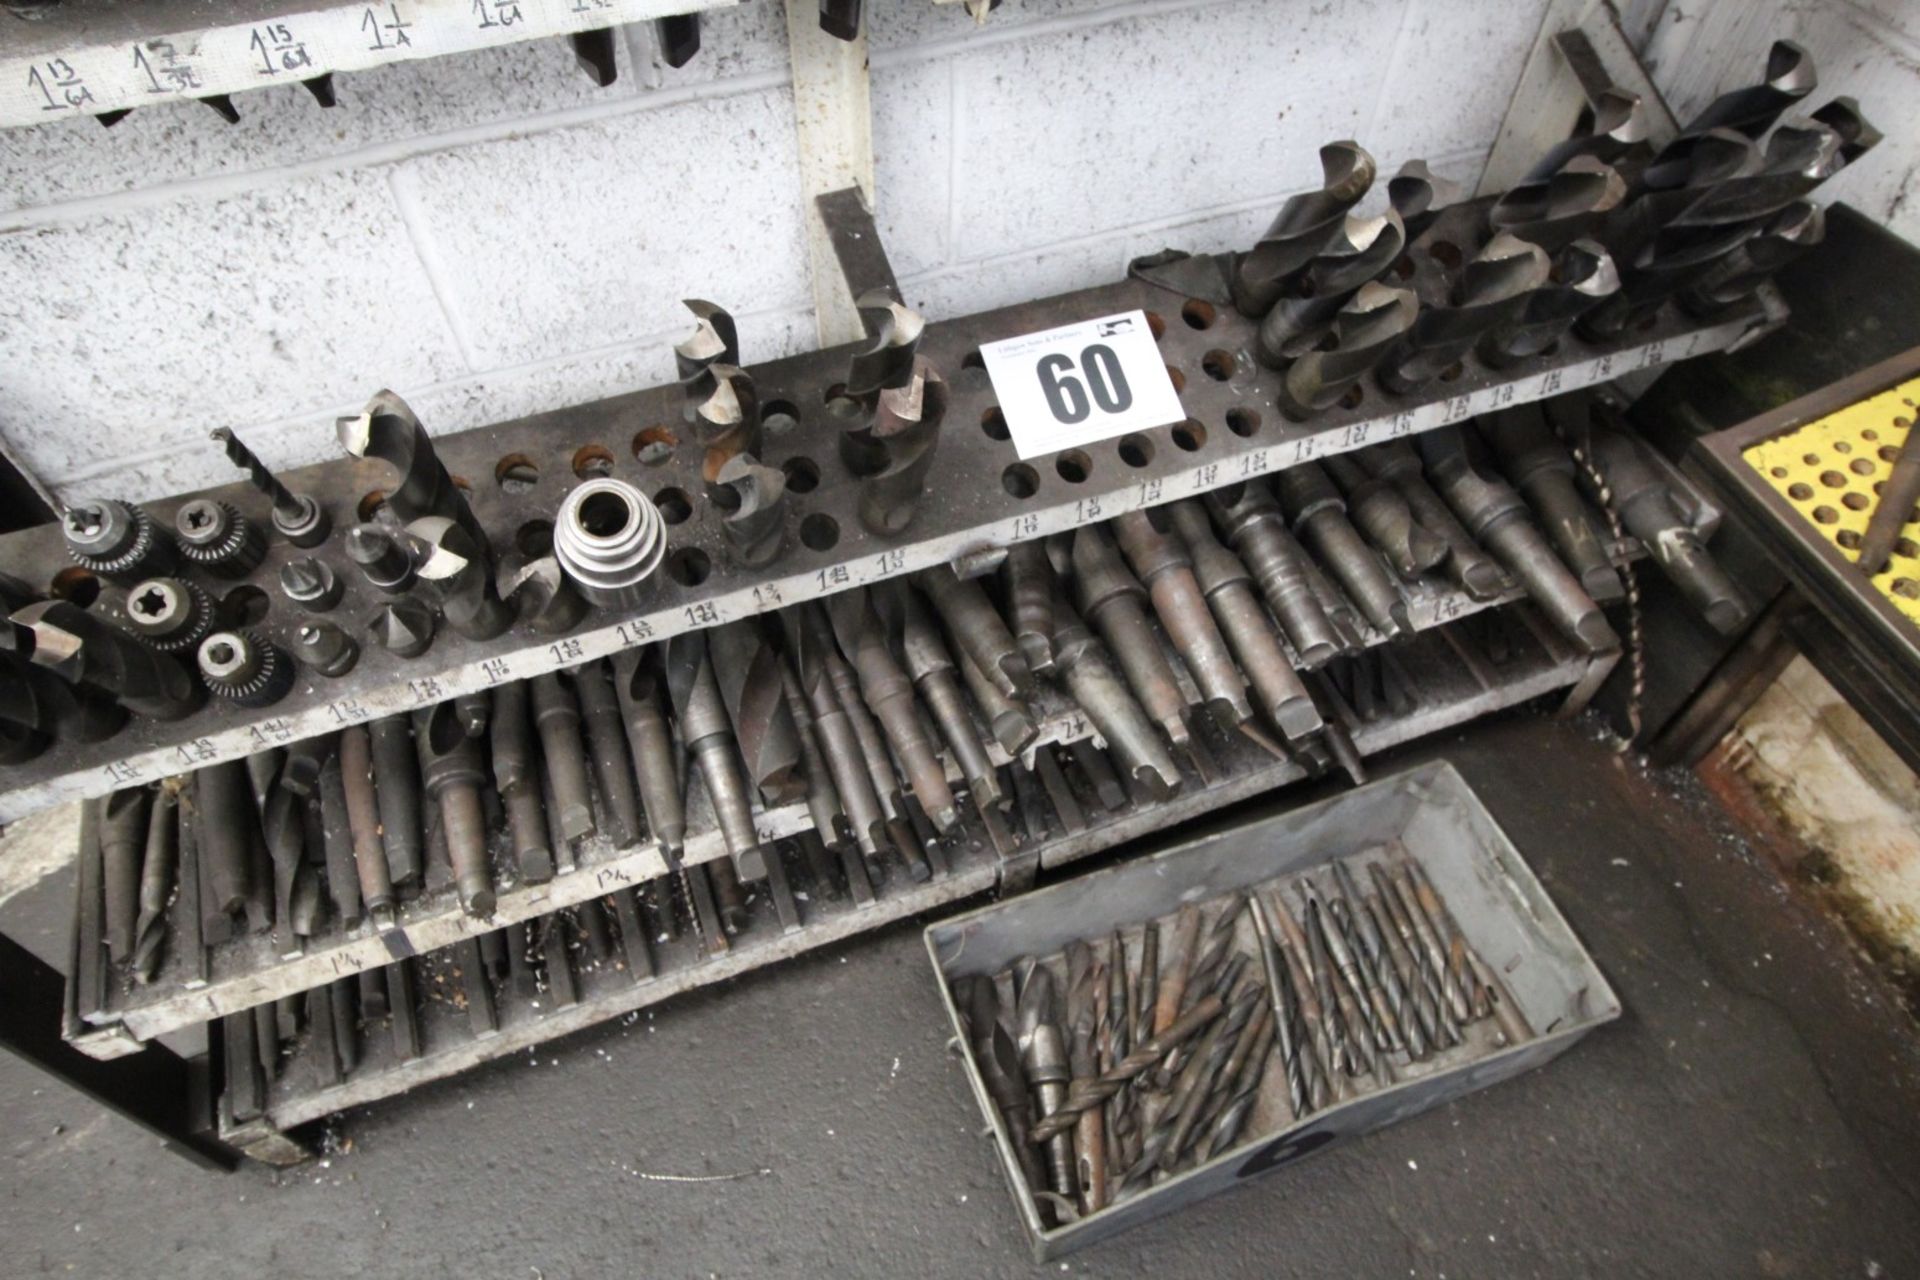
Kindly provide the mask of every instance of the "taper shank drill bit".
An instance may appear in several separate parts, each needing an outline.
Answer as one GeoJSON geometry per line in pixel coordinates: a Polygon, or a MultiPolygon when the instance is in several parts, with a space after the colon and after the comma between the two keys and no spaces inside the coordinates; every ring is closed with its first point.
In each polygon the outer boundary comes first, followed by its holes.
{"type": "Polygon", "coordinates": [[[1343,402],[1363,376],[1378,364],[1387,350],[1411,329],[1420,310],[1417,297],[1410,291],[1372,282],[1362,286],[1332,320],[1333,347],[1310,351],[1288,365],[1277,400],[1284,415],[1294,421],[1304,421],[1343,402]]]}
{"type": "Polygon", "coordinates": [[[875,859],[886,842],[885,817],[853,727],[840,706],[826,662],[826,649],[833,644],[831,635],[812,611],[789,611],[786,619],[790,650],[795,654],[796,682],[805,701],[826,763],[842,801],[857,847],[866,858],[875,859]]]}
{"type": "Polygon", "coordinates": [[[485,819],[481,803],[481,789],[485,782],[479,745],[465,734],[451,702],[413,712],[415,737],[426,794],[438,803],[459,901],[466,915],[485,919],[493,914],[495,905],[485,819]]]}
{"type": "Polygon", "coordinates": [[[1420,524],[1406,500],[1391,484],[1370,475],[1358,461],[1345,454],[1333,454],[1321,460],[1320,465],[1345,495],[1349,517],[1370,543],[1386,557],[1392,569],[1404,580],[1411,581],[1439,565],[1449,550],[1444,538],[1420,524]]]}
{"type": "Polygon", "coordinates": [[[490,562],[488,538],[473,514],[463,494],[439,458],[423,425],[408,405],[397,394],[384,389],[376,394],[360,414],[339,418],[336,430],[342,447],[353,457],[383,460],[398,472],[398,484],[388,492],[387,503],[396,516],[407,522],[434,516],[445,518],[464,530],[481,556],[490,562]]]}
{"type": "Polygon", "coordinates": [[[1182,539],[1192,562],[1195,579],[1252,689],[1264,716],[1290,741],[1318,731],[1324,723],[1309,694],[1278,643],[1243,563],[1215,539],[1210,521],[1197,500],[1186,499],[1167,507],[1168,518],[1182,539]]]}
{"type": "MultiPolygon", "coordinates": [[[[1186,718],[1186,702],[1171,667],[1148,620],[1145,606],[1146,592],[1125,563],[1106,528],[1090,524],[1075,532],[1070,556],[1074,605],[1079,616],[1092,624],[1119,665],[1140,705],[1174,745],[1184,747],[1192,740],[1186,718]]],[[[1056,603],[1056,646],[1061,621],[1056,603]]]]}
{"type": "Polygon", "coordinates": [[[958,809],[933,742],[928,739],[913,691],[913,684],[891,653],[881,624],[865,588],[856,588],[828,598],[826,609],[840,648],[856,670],[862,700],[874,715],[907,776],[909,786],[940,833],[948,832],[958,820],[958,809]]]}
{"type": "Polygon", "coordinates": [[[676,763],[678,756],[665,715],[659,646],[639,650],[625,649],[613,657],[615,685],[638,773],[641,800],[650,833],[659,844],[668,866],[679,866],[687,829],[676,763]]]}
{"type": "Polygon", "coordinates": [[[1205,497],[1207,505],[1224,532],[1228,542],[1246,566],[1303,664],[1311,670],[1324,664],[1345,647],[1328,620],[1309,579],[1307,556],[1288,529],[1284,515],[1269,489],[1264,485],[1242,485],[1231,491],[1214,490],[1205,497]]]}
{"type": "Polygon", "coordinates": [[[27,632],[30,661],[69,681],[103,695],[134,714],[168,721],[180,719],[201,706],[205,694],[183,663],[171,655],[154,652],[70,601],[50,600],[30,604],[10,615],[13,627],[27,632]]]}
{"type": "Polygon", "coordinates": [[[997,774],[980,738],[962,692],[959,674],[929,613],[918,595],[903,584],[887,584],[876,599],[897,621],[900,652],[908,674],[930,711],[969,787],[976,806],[984,809],[1002,803],[997,774]]]}
{"type": "Polygon", "coordinates": [[[1001,572],[1003,590],[1011,616],[1014,636],[1029,669],[1036,674],[1046,674],[1052,666],[1051,638],[1053,627],[1051,608],[1055,589],[1054,572],[1043,543],[1038,539],[1014,544],[1008,548],[1001,572]]]}
{"type": "Polygon", "coordinates": [[[689,299],[682,302],[696,318],[695,332],[674,347],[676,374],[684,389],[683,416],[690,423],[694,420],[698,409],[716,390],[716,381],[710,371],[714,365],[735,366],[740,364],[737,329],[729,312],[705,300],[689,299]]]}
{"type": "Polygon", "coordinates": [[[1180,774],[1162,739],[1083,622],[1064,598],[1055,598],[1055,671],[1114,754],[1128,777],[1157,801],[1170,797],[1180,784],[1180,774]]]}
{"type": "Polygon", "coordinates": [[[1358,604],[1372,626],[1391,640],[1411,630],[1407,605],[1373,549],[1366,544],[1347,517],[1346,503],[1323,469],[1317,463],[1307,462],[1287,468],[1273,477],[1273,488],[1296,534],[1358,604]]]}
{"type": "Polygon", "coordinates": [[[921,572],[915,580],[933,604],[951,638],[971,657],[981,674],[991,680],[1004,696],[1021,702],[1032,696],[1032,672],[999,613],[993,606],[976,580],[959,578],[949,565],[938,565],[921,572]]]}
{"type": "MultiPolygon", "coordinates": [[[[1486,413],[1477,423],[1507,479],[1525,496],[1564,561],[1575,572],[1588,594],[1597,600],[1618,598],[1624,591],[1610,558],[1609,549],[1575,485],[1575,462],[1547,424],[1539,401],[1486,413]]],[[[1582,417],[1586,408],[1585,397],[1576,393],[1566,399],[1577,401],[1582,417]]]]}
{"type": "Polygon", "coordinates": [[[666,679],[681,737],[704,782],[732,862],[749,879],[759,877],[761,856],[748,798],[747,785],[738,762],[734,735],[712,669],[705,632],[678,634],[667,643],[666,679]]]}
{"type": "Polygon", "coordinates": [[[1475,600],[1491,600],[1513,585],[1502,568],[1482,549],[1444,500],[1427,483],[1421,458],[1405,440],[1396,440],[1358,450],[1354,455],[1372,476],[1391,482],[1422,526],[1440,535],[1448,546],[1445,567],[1452,578],[1475,600]]]}
{"type": "Polygon", "coordinates": [[[630,756],[620,705],[605,662],[597,659],[573,668],[571,674],[588,753],[609,820],[607,836],[620,848],[638,841],[643,828],[634,766],[630,756]]]}
{"type": "Polygon", "coordinates": [[[351,725],[341,730],[338,751],[339,764],[355,868],[363,903],[376,928],[385,931],[396,923],[396,898],[382,841],[371,742],[365,725],[351,725]]]}
{"type": "Polygon", "coordinates": [[[540,739],[545,776],[554,793],[553,816],[557,819],[562,836],[570,842],[594,833],[595,829],[587,762],[581,735],[580,714],[573,690],[558,672],[544,672],[529,681],[534,724],[540,739]]]}
{"type": "Polygon", "coordinates": [[[797,728],[787,707],[779,656],[756,620],[746,619],[715,626],[706,632],[709,655],[717,685],[751,781],[768,808],[786,804],[804,797],[807,782],[799,775],[800,751],[797,728]]]}
{"type": "Polygon", "coordinates": [[[1117,516],[1112,525],[1122,553],[1145,586],[1157,617],[1185,662],[1213,716],[1223,728],[1236,729],[1253,717],[1244,679],[1234,664],[1233,656],[1208,609],[1183,543],[1159,526],[1150,512],[1138,510],[1117,516]]]}

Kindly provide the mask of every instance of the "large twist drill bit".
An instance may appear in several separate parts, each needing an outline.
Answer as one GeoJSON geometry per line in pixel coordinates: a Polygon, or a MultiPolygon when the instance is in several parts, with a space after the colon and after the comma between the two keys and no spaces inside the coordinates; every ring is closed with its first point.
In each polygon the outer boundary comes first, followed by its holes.
{"type": "Polygon", "coordinates": [[[157,974],[167,933],[167,911],[173,895],[179,862],[179,795],[185,779],[171,778],[162,782],[152,803],[139,875],[138,904],[130,966],[134,980],[146,984],[157,974]]]}
{"type": "Polygon", "coordinates": [[[1623,89],[1610,86],[1591,99],[1589,105],[1590,122],[1584,132],[1577,133],[1543,153],[1522,180],[1528,182],[1550,178],[1577,157],[1588,156],[1609,164],[1626,156],[1646,140],[1651,130],[1648,114],[1639,96],[1623,89]]]}
{"type": "MultiPolygon", "coordinates": [[[[1549,427],[1540,402],[1531,402],[1491,412],[1478,419],[1478,426],[1506,477],[1526,497],[1557,550],[1595,600],[1619,598],[1624,592],[1606,544],[1575,484],[1575,462],[1549,427]]],[[[1584,396],[1566,397],[1577,401],[1583,411],[1587,405],[1584,396]]]]}
{"type": "Polygon", "coordinates": [[[70,601],[50,600],[29,604],[12,612],[13,646],[26,649],[30,661],[73,683],[109,699],[135,715],[170,721],[189,715],[205,701],[204,690],[179,658],[153,651],[70,601]]]}
{"type": "Polygon", "coordinates": [[[1318,731],[1324,723],[1309,694],[1278,643],[1253,587],[1252,577],[1238,558],[1217,541],[1205,511],[1197,500],[1185,499],[1167,508],[1169,520],[1185,544],[1199,588],[1257,698],[1263,715],[1290,741],[1318,731]]]}
{"type": "Polygon", "coordinates": [[[1313,348],[1326,337],[1335,317],[1362,286],[1381,277],[1400,255],[1408,239],[1399,214],[1391,209],[1381,215],[1366,217],[1348,214],[1335,238],[1288,285],[1260,322],[1255,349],[1256,358],[1269,368],[1281,368],[1313,348]]]}
{"type": "Polygon", "coordinates": [[[720,473],[733,458],[743,455],[757,457],[761,451],[763,426],[758,394],[748,373],[734,365],[714,364],[705,373],[713,381],[713,391],[695,408],[694,423],[703,450],[701,470],[702,479],[710,487],[720,483],[720,473]]]}
{"type": "Polygon", "coordinates": [[[1783,113],[1807,96],[1817,86],[1817,70],[1808,51],[1793,41],[1779,40],[1770,47],[1762,82],[1737,88],[1714,99],[1681,129],[1642,170],[1638,180],[1643,187],[1658,190],[1684,184],[1692,157],[1705,135],[1717,130],[1731,130],[1751,138],[1761,138],[1783,113]]]}
{"type": "Polygon", "coordinates": [[[1695,316],[1714,317],[1751,298],[1761,287],[1773,279],[1779,270],[1825,240],[1825,219],[1822,207],[1800,200],[1775,213],[1754,237],[1727,254],[1677,294],[1681,306],[1695,316]]]}
{"type": "Polygon", "coordinates": [[[342,447],[353,457],[383,460],[400,474],[398,484],[386,494],[388,505],[402,521],[409,522],[431,516],[443,517],[460,526],[483,555],[490,544],[464,495],[441,462],[423,425],[408,405],[397,394],[384,389],[376,394],[360,414],[338,419],[337,432],[342,447]]]}
{"type": "Polygon", "coordinates": [[[856,351],[849,359],[845,390],[852,397],[865,398],[884,390],[899,390],[908,387],[916,373],[917,350],[925,328],[925,320],[883,289],[863,293],[855,302],[872,339],[871,344],[856,351]]]}
{"type": "Polygon", "coordinates": [[[1425,309],[1382,357],[1375,374],[1382,387],[1395,394],[1406,394],[1443,375],[1466,356],[1486,332],[1516,316],[1525,305],[1527,295],[1547,283],[1552,262],[1543,248],[1501,231],[1465,267],[1449,306],[1425,309]]]}
{"type": "Polygon", "coordinates": [[[691,298],[682,302],[695,316],[696,328],[694,333],[674,347],[676,374],[684,389],[683,416],[688,423],[693,421],[699,408],[716,390],[716,382],[710,371],[714,365],[736,366],[740,363],[737,330],[734,320],[728,312],[712,303],[691,298]]]}
{"type": "Polygon", "coordinates": [[[722,525],[736,558],[744,565],[761,568],[777,559],[785,546],[786,478],[780,470],[763,465],[750,454],[736,454],[721,465],[713,494],[730,494],[720,504],[729,507],[722,525]]]}
{"type": "Polygon", "coordinates": [[[1340,141],[1321,147],[1322,189],[1290,197],[1252,249],[1233,258],[1229,275],[1234,304],[1242,314],[1253,320],[1263,316],[1279,297],[1286,285],[1338,232],[1345,214],[1369,191],[1377,171],[1373,158],[1354,141],[1340,141]]]}
{"type": "Polygon", "coordinates": [[[748,618],[709,629],[707,644],[714,675],[750,779],[768,808],[786,804],[804,797],[807,781],[798,773],[801,755],[797,729],[787,706],[779,656],[757,622],[748,618]]]}
{"type": "Polygon", "coordinates": [[[1406,603],[1375,552],[1368,546],[1348,519],[1345,501],[1324,470],[1311,461],[1284,469],[1273,478],[1273,489],[1296,534],[1360,607],[1373,627],[1391,640],[1411,630],[1406,603]]]}
{"type": "Polygon", "coordinates": [[[451,701],[414,711],[415,739],[425,791],[438,804],[457,894],[463,911],[469,916],[485,919],[496,909],[481,792],[485,780],[479,744],[466,734],[451,701]]]}
{"type": "Polygon", "coordinates": [[[109,960],[116,966],[125,966],[133,956],[138,921],[143,857],[147,845],[153,789],[144,785],[115,791],[102,806],[98,838],[102,871],[102,900],[104,904],[105,938],[109,960]]]}
{"type": "Polygon", "coordinates": [[[1401,219],[1406,243],[1410,244],[1419,238],[1441,213],[1458,201],[1464,193],[1460,184],[1432,172],[1424,159],[1406,161],[1388,183],[1389,203],[1401,219]]]}
{"type": "Polygon", "coordinates": [[[1495,233],[1508,233],[1551,254],[1598,230],[1608,214],[1626,198],[1628,184],[1614,168],[1590,156],[1575,158],[1562,169],[1544,178],[1524,181],[1501,196],[1487,212],[1488,224],[1495,233]]]}
{"type": "Polygon", "coordinates": [[[1518,314],[1486,331],[1475,348],[1476,355],[1492,368],[1504,368],[1549,350],[1588,312],[1606,303],[1621,287],[1620,275],[1611,256],[1597,241],[1579,238],[1557,253],[1548,281],[1528,294],[1518,314]]]}
{"type": "Polygon", "coordinates": [[[1288,529],[1283,513],[1269,489],[1262,485],[1242,486],[1231,492],[1216,490],[1206,496],[1206,504],[1220,525],[1230,546],[1245,564],[1302,663],[1311,670],[1324,664],[1345,647],[1330,623],[1309,578],[1306,554],[1288,529]]]}
{"type": "Polygon", "coordinates": [[[473,640],[488,640],[501,634],[514,622],[515,612],[497,593],[491,564],[484,542],[475,542],[464,527],[445,517],[430,516],[411,521],[406,531],[414,546],[418,578],[439,585],[442,616],[453,630],[473,640]]]}
{"type": "Polygon", "coordinates": [[[903,533],[912,522],[932,464],[948,401],[947,385],[925,357],[916,357],[907,386],[880,390],[868,434],[874,450],[874,467],[860,475],[857,508],[863,526],[875,535],[894,536],[903,533]]]}
{"type": "Polygon", "coordinates": [[[1365,374],[1379,363],[1385,352],[1412,328],[1420,309],[1417,297],[1410,291],[1372,282],[1362,286],[1332,320],[1333,347],[1310,351],[1288,365],[1277,399],[1284,416],[1301,422],[1342,402],[1365,374]]]}

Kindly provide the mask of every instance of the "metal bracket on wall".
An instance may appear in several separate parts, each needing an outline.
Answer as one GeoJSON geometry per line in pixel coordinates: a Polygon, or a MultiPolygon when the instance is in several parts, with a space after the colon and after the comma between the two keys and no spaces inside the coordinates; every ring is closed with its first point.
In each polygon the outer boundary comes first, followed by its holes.
{"type": "MultiPolygon", "coordinates": [[[[802,192],[809,205],[823,195],[855,186],[870,199],[874,181],[867,39],[864,26],[853,40],[843,40],[821,30],[818,0],[785,0],[793,83],[794,109],[802,192]]],[[[807,219],[807,237],[819,340],[823,348],[860,339],[865,332],[821,208],[807,219]]]]}
{"type": "Polygon", "coordinates": [[[1571,134],[1581,116],[1607,88],[1616,88],[1638,96],[1645,115],[1649,140],[1657,147],[1678,133],[1678,126],[1667,104],[1621,29],[1611,5],[1601,0],[1552,0],[1525,64],[1476,190],[1479,195],[1499,193],[1517,186],[1539,157],[1571,134]]]}

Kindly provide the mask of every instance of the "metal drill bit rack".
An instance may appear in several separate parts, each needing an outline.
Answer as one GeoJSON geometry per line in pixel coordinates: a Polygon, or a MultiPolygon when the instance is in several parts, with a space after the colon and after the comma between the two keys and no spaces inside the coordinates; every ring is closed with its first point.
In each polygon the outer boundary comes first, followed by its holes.
{"type": "MultiPolygon", "coordinates": [[[[647,490],[669,524],[665,565],[649,582],[647,603],[629,612],[597,607],[564,636],[541,635],[523,621],[491,641],[473,641],[442,627],[424,655],[402,658],[361,636],[361,658],[348,674],[331,679],[304,673],[284,700],[253,711],[218,699],[174,722],[139,717],[103,742],[54,744],[33,760],[7,767],[0,821],[280,745],[613,653],[624,648],[944,564],[975,565],[1011,542],[1047,536],[1297,465],[1727,347],[1767,320],[1757,303],[1704,323],[1670,305],[1616,342],[1594,345],[1569,333],[1545,353],[1498,372],[1469,359],[1415,393],[1390,396],[1368,375],[1341,404],[1300,424],[1285,418],[1276,399],[1281,378],[1253,360],[1256,326],[1228,306],[1224,276],[1212,259],[1190,258],[1138,270],[1124,282],[927,326],[918,350],[946,377],[950,395],[936,460],[943,481],[922,496],[914,522],[901,536],[874,536],[857,517],[859,482],[842,464],[826,395],[845,378],[851,345],[767,362],[749,368],[768,427],[763,461],[787,475],[786,550],[765,569],[737,564],[700,474],[701,449],[683,420],[684,389],[674,384],[435,439],[435,448],[495,548],[530,547],[548,536],[562,495],[581,479],[613,474],[647,490]],[[1098,447],[1019,461],[977,352],[983,343],[1136,307],[1148,313],[1187,419],[1098,447]]],[[[244,579],[218,584],[263,636],[291,652],[295,630],[314,617],[280,596],[278,573],[295,555],[315,555],[345,588],[328,619],[358,634],[384,601],[334,540],[303,553],[276,540],[244,579]]],[[[375,517],[396,475],[383,462],[349,459],[284,472],[289,487],[317,498],[339,526],[375,517]]],[[[1460,257],[1453,245],[1473,243],[1486,201],[1449,208],[1409,251],[1403,285],[1444,300],[1460,257]]],[[[67,564],[59,529],[39,528],[0,539],[0,565],[67,564]]],[[[198,497],[225,502],[264,524],[264,501],[240,483],[147,505],[150,516],[169,528],[179,507],[198,497]]],[[[34,587],[65,595],[91,586],[70,568],[34,587]]],[[[124,599],[104,590],[91,612],[123,615],[124,599]]]]}
{"type": "MultiPolygon", "coordinates": [[[[835,886],[807,890],[798,928],[786,928],[763,891],[749,898],[750,919],[723,950],[706,951],[693,931],[653,936],[647,963],[636,966],[620,948],[599,959],[569,960],[564,976],[529,995],[504,982],[475,991],[473,942],[396,963],[411,965],[418,1003],[397,1032],[390,1016],[366,1024],[351,1068],[342,1070],[330,1036],[302,1030],[272,1081],[248,1079],[238,1098],[231,1089],[221,1104],[221,1139],[265,1161],[304,1159],[304,1149],[284,1135],[294,1127],[437,1080],[680,994],[990,890],[999,883],[1006,864],[992,834],[969,808],[964,826],[940,842],[945,864],[928,882],[913,883],[895,869],[863,906],[835,886]]],[[[1411,681],[1411,709],[1364,719],[1336,695],[1336,713],[1348,722],[1357,749],[1365,756],[1550,694],[1566,693],[1575,708],[1618,657],[1582,655],[1522,605],[1482,619],[1466,619],[1425,633],[1401,649],[1411,681]],[[1487,646],[1484,628],[1506,626],[1502,646],[1487,646]]],[[[1246,740],[1222,735],[1213,745],[1221,770],[1210,785],[1189,774],[1173,800],[1107,808],[1082,773],[1064,770],[1071,799],[1053,802],[1045,827],[1022,843],[1022,855],[1046,867],[1061,866],[1306,777],[1300,764],[1278,761],[1246,740]]],[[[1050,716],[1041,736],[1063,741],[1084,730],[1084,718],[1071,711],[1050,716]]],[[[803,805],[771,824],[792,833],[809,826],[803,805]]],[[[797,855],[786,857],[796,881],[806,874],[797,855]]]]}

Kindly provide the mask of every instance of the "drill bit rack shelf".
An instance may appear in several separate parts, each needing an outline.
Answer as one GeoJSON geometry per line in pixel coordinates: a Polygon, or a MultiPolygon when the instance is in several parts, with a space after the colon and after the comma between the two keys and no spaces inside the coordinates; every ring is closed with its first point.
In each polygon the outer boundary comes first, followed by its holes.
{"type": "MultiPolygon", "coordinates": [[[[148,985],[102,984],[99,997],[78,1002],[75,1044],[99,1058],[135,1051],[142,1042],[411,956],[439,950],[497,929],[652,881],[670,870],[664,854],[653,840],[620,846],[600,833],[578,842],[550,881],[501,884],[493,914],[481,920],[463,911],[452,884],[432,885],[420,896],[399,906],[396,926],[381,931],[369,919],[344,930],[335,919],[326,933],[307,939],[299,954],[284,955],[271,934],[247,933],[205,950],[169,947],[161,967],[148,985]]],[[[1432,578],[1400,583],[1413,629],[1423,632],[1525,599],[1519,588],[1482,601],[1432,578]]],[[[1030,766],[1036,748],[1088,740],[1096,732],[1085,714],[1061,691],[1043,684],[1034,702],[1035,737],[1022,756],[1030,766]]],[[[729,855],[706,791],[696,785],[687,794],[689,832],[682,855],[686,865],[700,865],[729,855]]],[[[764,845],[813,828],[807,805],[797,802],[753,811],[755,829],[764,845]]],[[[1189,706],[1204,700],[1164,634],[1160,640],[1189,706]]],[[[508,830],[492,831],[491,861],[496,870],[514,867],[508,830]]],[[[189,936],[185,915],[196,909],[187,895],[179,895],[170,908],[170,936],[189,936]]],[[[984,744],[995,766],[1006,766],[1013,760],[989,734],[984,744]]],[[[1539,642],[1573,652],[1551,629],[1542,627],[1539,642]]],[[[606,798],[593,778],[592,799],[604,819],[606,798]]],[[[945,761],[950,782],[966,782],[950,757],[945,761]]],[[[1386,643],[1377,631],[1364,635],[1370,648],[1386,643]]],[[[1055,847],[1048,858],[1067,856],[1055,847]]]]}
{"type": "MultiPolygon", "coordinates": [[[[437,1080],[681,994],[988,891],[999,884],[1003,863],[992,836],[969,807],[962,827],[942,841],[947,866],[928,882],[915,884],[898,875],[875,886],[875,901],[858,907],[845,895],[806,891],[798,930],[785,930],[762,891],[749,900],[749,921],[723,952],[703,953],[693,933],[654,939],[649,973],[636,973],[616,949],[608,959],[577,965],[569,998],[549,990],[527,999],[503,982],[480,1019],[467,1007],[466,976],[446,951],[428,957],[413,985],[426,993],[416,1009],[414,1042],[402,1049],[383,1021],[366,1025],[352,1069],[340,1072],[331,1044],[309,1034],[298,1038],[276,1077],[237,1115],[230,1099],[222,1100],[222,1139],[265,1160],[300,1159],[301,1151],[282,1136],[285,1130],[437,1080]]],[[[1499,616],[1520,621],[1499,661],[1484,651],[1475,621],[1429,632],[1404,645],[1411,709],[1366,720],[1339,703],[1357,749],[1365,757],[1555,692],[1570,691],[1573,704],[1610,670],[1618,655],[1581,655],[1521,606],[1499,616]]],[[[1080,776],[1072,773],[1076,814],[1055,806],[1044,833],[1028,839],[1026,853],[1044,867],[1059,867],[1307,777],[1300,764],[1275,759],[1246,740],[1221,736],[1215,748],[1222,771],[1210,785],[1189,774],[1172,800],[1107,810],[1080,776]]]]}
{"type": "MultiPolygon", "coordinates": [[[[1621,341],[1596,346],[1570,334],[1546,353],[1499,372],[1466,359],[1455,376],[1401,397],[1387,394],[1368,374],[1346,403],[1297,424],[1279,410],[1279,376],[1254,362],[1255,326],[1230,307],[1216,262],[1193,258],[1110,285],[927,326],[918,349],[946,379],[949,400],[937,454],[938,482],[921,497],[914,522],[901,537],[869,534],[857,516],[860,482],[839,460],[840,427],[824,407],[855,346],[758,363],[749,369],[768,425],[762,460],[786,474],[785,551],[765,569],[735,563],[723,519],[701,479],[702,451],[682,417],[685,393],[678,383],[435,439],[434,447],[496,549],[524,548],[548,536],[561,499],[579,480],[609,474],[645,489],[668,521],[666,562],[646,586],[647,602],[629,611],[595,607],[566,635],[542,635],[522,620],[491,641],[470,640],[442,626],[425,654],[407,659],[376,645],[364,632],[385,600],[344,555],[339,538],[303,553],[277,540],[243,580],[217,584],[260,634],[287,651],[308,614],[280,594],[278,573],[296,555],[315,555],[345,589],[328,618],[360,637],[359,662],[338,679],[303,671],[283,701],[252,711],[220,698],[174,722],[138,717],[103,742],[56,742],[34,759],[6,767],[0,823],[63,801],[87,798],[611,654],[625,648],[948,563],[976,565],[1005,546],[1199,494],[1316,459],[1395,439],[1731,345],[1763,321],[1757,303],[1704,323],[1670,306],[1621,341]],[[1188,418],[1096,447],[1026,460],[1017,458],[977,351],[983,343],[1135,308],[1147,311],[1188,418]]],[[[284,473],[286,484],[327,507],[336,527],[375,517],[395,474],[385,463],[363,459],[324,463],[284,473]]],[[[1471,244],[1484,201],[1449,208],[1408,255],[1407,285],[1444,298],[1452,240],[1471,244]]],[[[0,538],[0,568],[68,564],[59,529],[47,527],[0,538]]],[[[178,508],[197,497],[229,503],[265,527],[265,503],[253,489],[237,484],[147,505],[153,520],[170,528],[178,508]]],[[[90,611],[123,619],[124,595],[105,589],[90,611]]],[[[71,568],[56,582],[30,584],[61,595],[74,589],[71,568]]]]}

